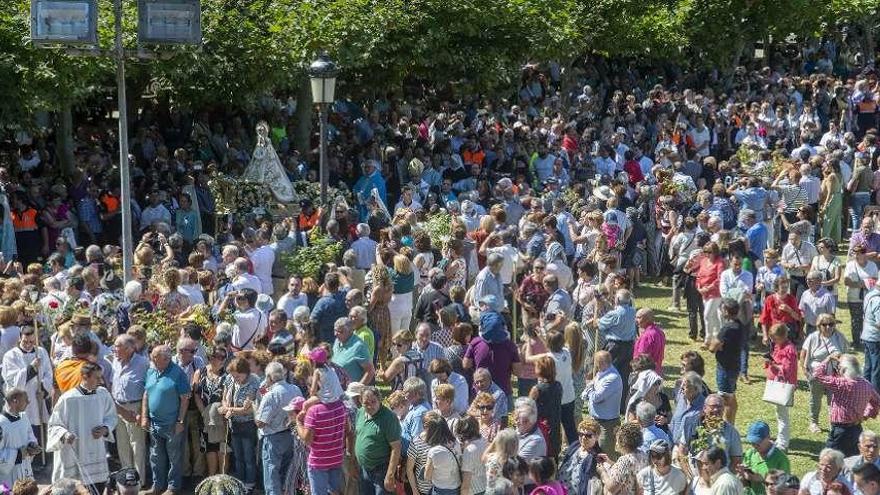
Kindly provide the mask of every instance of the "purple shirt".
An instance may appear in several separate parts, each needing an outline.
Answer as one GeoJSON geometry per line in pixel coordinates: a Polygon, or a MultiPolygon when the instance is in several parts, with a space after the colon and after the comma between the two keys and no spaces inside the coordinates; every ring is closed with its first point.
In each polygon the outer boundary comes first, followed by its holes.
{"type": "Polygon", "coordinates": [[[662,367],[666,340],[665,335],[658,325],[654,323],[644,329],[636,340],[634,345],[633,356],[634,359],[642,354],[647,354],[655,362],[655,371],[662,376],[662,367]]]}
{"type": "Polygon", "coordinates": [[[861,244],[865,246],[868,253],[875,252],[880,252],[880,234],[873,232],[865,236],[861,230],[860,230],[852,235],[849,245],[849,253],[851,256],[853,247],[861,244]]]}
{"type": "Polygon", "coordinates": [[[509,339],[500,342],[488,343],[480,337],[475,337],[469,344],[464,357],[473,360],[475,368],[487,368],[492,376],[492,380],[503,390],[508,394],[512,393],[510,380],[513,373],[513,363],[520,362],[518,350],[514,343],[509,339]]]}

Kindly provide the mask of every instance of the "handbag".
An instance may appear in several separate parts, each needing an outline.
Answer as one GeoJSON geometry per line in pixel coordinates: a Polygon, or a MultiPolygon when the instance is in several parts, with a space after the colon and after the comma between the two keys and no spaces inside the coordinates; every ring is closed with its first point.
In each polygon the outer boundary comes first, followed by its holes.
{"type": "Polygon", "coordinates": [[[767,380],[765,386],[764,392],[762,397],[763,401],[773,404],[785,407],[791,407],[793,404],[794,393],[796,385],[785,382],[773,380],[767,380]]]}

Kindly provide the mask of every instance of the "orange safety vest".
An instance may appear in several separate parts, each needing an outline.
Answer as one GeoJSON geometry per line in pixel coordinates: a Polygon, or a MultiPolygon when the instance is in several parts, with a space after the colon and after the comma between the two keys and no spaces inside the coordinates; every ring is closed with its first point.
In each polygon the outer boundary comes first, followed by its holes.
{"type": "Polygon", "coordinates": [[[320,218],[318,214],[318,210],[314,210],[312,215],[310,217],[304,213],[300,213],[298,221],[299,230],[304,231],[309,230],[315,226],[318,222],[320,218]]]}
{"type": "Polygon", "coordinates": [[[11,216],[13,225],[15,231],[33,231],[39,229],[36,220],[37,216],[37,212],[34,208],[29,208],[20,213],[12,211],[11,216]]]}

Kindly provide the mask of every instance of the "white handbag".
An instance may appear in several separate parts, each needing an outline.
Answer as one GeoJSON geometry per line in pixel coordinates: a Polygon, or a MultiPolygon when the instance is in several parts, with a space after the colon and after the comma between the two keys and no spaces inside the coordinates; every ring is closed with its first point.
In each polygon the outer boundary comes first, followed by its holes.
{"type": "Polygon", "coordinates": [[[772,380],[768,380],[766,383],[763,395],[763,401],[786,407],[791,407],[793,404],[794,393],[797,385],[785,382],[772,380]]]}

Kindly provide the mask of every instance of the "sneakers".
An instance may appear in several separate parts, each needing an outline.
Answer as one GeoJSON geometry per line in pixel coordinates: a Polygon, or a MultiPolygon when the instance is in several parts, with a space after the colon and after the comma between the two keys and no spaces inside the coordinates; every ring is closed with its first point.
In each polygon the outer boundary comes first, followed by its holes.
{"type": "Polygon", "coordinates": [[[809,426],[809,431],[814,434],[816,434],[821,433],[821,429],[817,423],[813,422],[811,422],[809,426]]]}

